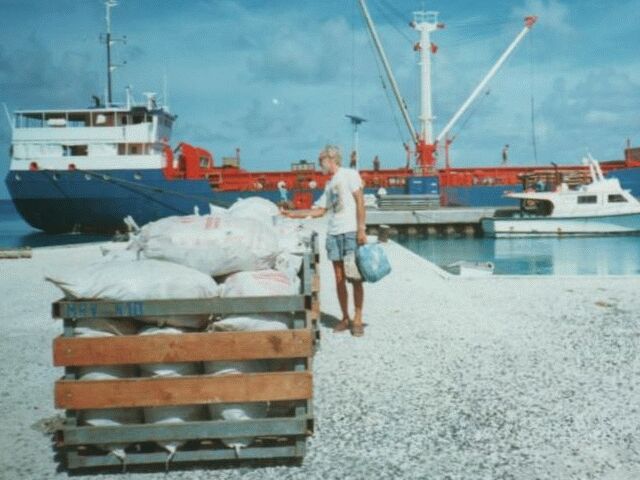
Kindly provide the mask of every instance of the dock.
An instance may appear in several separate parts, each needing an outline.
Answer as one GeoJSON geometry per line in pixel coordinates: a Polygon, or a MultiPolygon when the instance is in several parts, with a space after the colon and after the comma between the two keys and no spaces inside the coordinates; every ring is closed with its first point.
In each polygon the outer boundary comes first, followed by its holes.
{"type": "Polygon", "coordinates": [[[388,226],[391,234],[405,233],[411,235],[421,234],[430,236],[441,235],[454,235],[477,236],[481,234],[480,221],[483,217],[492,217],[498,208],[495,207],[440,207],[416,210],[409,209],[403,210],[387,210],[369,207],[366,211],[366,221],[368,234],[377,235],[381,225],[388,226]]]}

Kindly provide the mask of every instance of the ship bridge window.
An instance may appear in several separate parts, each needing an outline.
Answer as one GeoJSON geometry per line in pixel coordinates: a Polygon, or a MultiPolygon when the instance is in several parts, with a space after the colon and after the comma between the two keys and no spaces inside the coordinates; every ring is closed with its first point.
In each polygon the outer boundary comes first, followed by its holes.
{"type": "Polygon", "coordinates": [[[114,113],[93,113],[92,116],[92,124],[95,126],[114,126],[114,113]]]}
{"type": "Polygon", "coordinates": [[[120,143],[118,146],[118,155],[138,155],[149,154],[151,148],[149,144],[137,143],[132,143],[128,144],[124,143],[120,143]]]}
{"type": "Polygon", "coordinates": [[[145,115],[143,114],[134,114],[132,117],[132,124],[139,124],[144,122],[145,120],[145,115]]]}
{"type": "Polygon", "coordinates": [[[199,160],[200,164],[200,168],[208,168],[210,167],[209,158],[205,156],[201,156],[199,160]]]}
{"type": "Polygon", "coordinates": [[[580,204],[596,204],[597,202],[597,196],[595,195],[581,195],[577,197],[577,203],[580,204]]]}
{"type": "Polygon", "coordinates": [[[84,127],[90,125],[90,117],[88,113],[80,112],[73,112],[68,114],[68,127],[84,127]]]}
{"type": "Polygon", "coordinates": [[[625,203],[629,201],[622,195],[620,194],[610,194],[612,195],[608,195],[608,202],[611,203],[625,203]]]}
{"type": "Polygon", "coordinates": [[[44,114],[38,113],[30,113],[26,114],[16,114],[16,124],[18,128],[42,128],[44,125],[44,114]]]}
{"type": "Polygon", "coordinates": [[[63,145],[63,156],[87,156],[88,146],[86,145],[63,145]]]}

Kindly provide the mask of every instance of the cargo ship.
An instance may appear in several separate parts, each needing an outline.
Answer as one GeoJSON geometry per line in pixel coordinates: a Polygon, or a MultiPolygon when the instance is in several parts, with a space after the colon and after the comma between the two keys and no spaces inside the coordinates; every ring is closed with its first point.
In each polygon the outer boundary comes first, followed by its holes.
{"type": "MultiPolygon", "coordinates": [[[[321,193],[328,178],[313,161],[294,162],[288,171],[249,171],[242,168],[239,149],[234,156],[218,159],[206,149],[181,141],[173,148],[170,143],[172,128],[177,117],[150,92],[144,102],[137,103],[128,89],[124,103],[117,104],[112,101],[111,25],[109,12],[117,3],[107,0],[106,5],[107,90],[104,100],[95,96],[91,108],[20,110],[9,116],[12,133],[9,170],[5,182],[18,212],[33,227],[50,233],[73,232],[112,232],[123,228],[123,219],[130,215],[139,225],[170,215],[208,211],[210,205],[228,206],[239,198],[256,195],[297,208],[308,208],[321,193]]],[[[419,134],[413,127],[390,70],[388,74],[414,143],[413,147],[406,146],[402,166],[389,169],[360,169],[366,194],[376,194],[383,189],[389,194],[438,194],[444,206],[500,206],[509,201],[501,196],[505,190],[521,188],[523,176],[549,173],[550,169],[506,166],[453,168],[448,165],[438,169],[435,160],[437,151],[443,144],[446,157],[450,143],[445,134],[474,100],[471,96],[437,139],[432,134],[430,75],[430,58],[434,50],[428,33],[441,27],[434,12],[416,12],[412,27],[421,34],[415,49],[420,53],[421,75],[421,126],[419,134]]],[[[640,149],[626,148],[624,160],[601,162],[604,173],[619,178],[624,188],[631,189],[635,196],[640,196],[640,149]]],[[[358,0],[381,57],[386,58],[364,0],[358,0]]],[[[535,17],[527,17],[524,29],[501,58],[503,63],[535,22],[535,17]]],[[[555,168],[554,174],[579,175],[583,167],[562,167],[555,168]]],[[[497,63],[486,81],[500,68],[497,63]]]]}

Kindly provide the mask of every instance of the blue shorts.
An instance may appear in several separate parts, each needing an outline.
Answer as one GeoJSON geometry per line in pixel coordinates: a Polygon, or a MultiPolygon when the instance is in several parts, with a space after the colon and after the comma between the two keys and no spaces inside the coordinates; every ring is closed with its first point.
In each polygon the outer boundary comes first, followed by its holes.
{"type": "Polygon", "coordinates": [[[326,241],[326,248],[329,261],[342,261],[348,253],[355,253],[357,247],[356,236],[356,232],[346,232],[348,233],[333,235],[327,234],[326,241]]]}

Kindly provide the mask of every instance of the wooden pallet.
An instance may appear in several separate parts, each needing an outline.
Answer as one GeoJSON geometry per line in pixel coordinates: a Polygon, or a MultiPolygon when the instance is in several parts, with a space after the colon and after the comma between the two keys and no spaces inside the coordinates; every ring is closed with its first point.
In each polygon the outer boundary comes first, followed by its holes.
{"type": "Polygon", "coordinates": [[[313,433],[313,388],[312,359],[317,338],[319,279],[315,254],[312,250],[304,256],[300,295],[273,297],[227,298],[119,302],[103,301],[59,301],[52,305],[53,316],[64,320],[64,334],[53,341],[53,361],[55,366],[65,367],[65,376],[55,383],[55,407],[66,410],[65,426],[56,432],[56,443],[69,470],[99,467],[123,467],[119,459],[96,448],[100,444],[127,444],[126,465],[165,465],[168,454],[157,447],[156,442],[185,441],[172,459],[171,464],[207,461],[239,461],[276,459],[300,461],[305,453],[307,437],[313,433]],[[205,314],[216,316],[232,314],[277,312],[294,315],[293,329],[281,331],[251,332],[203,332],[172,335],[75,338],[73,333],[76,320],[107,318],[139,318],[147,316],[205,314]],[[78,415],[83,410],[108,408],[113,409],[184,405],[198,405],[270,401],[275,416],[260,419],[241,421],[212,420],[174,424],[139,424],[98,427],[79,424],[78,415]],[[237,360],[287,359],[288,370],[223,376],[198,375],[177,377],[129,378],[110,380],[77,380],[78,367],[93,366],[237,360]],[[256,437],[249,447],[238,450],[225,447],[222,438],[256,437]]]}

